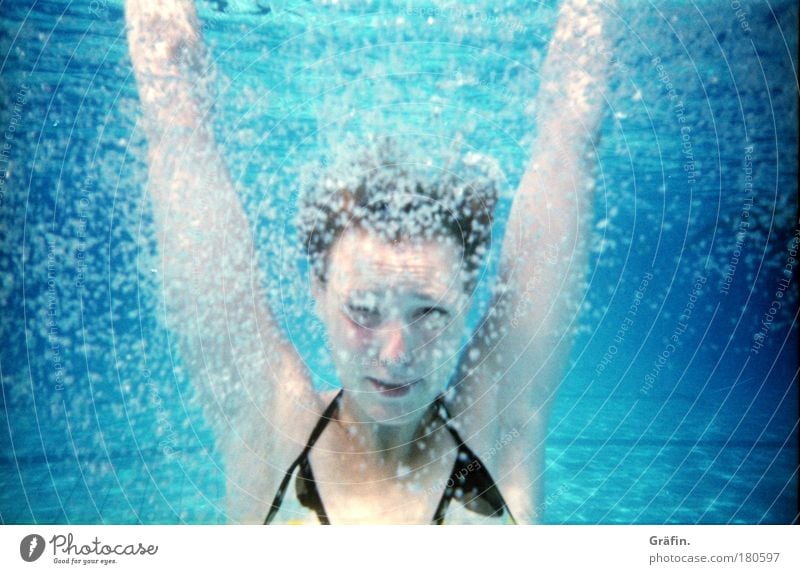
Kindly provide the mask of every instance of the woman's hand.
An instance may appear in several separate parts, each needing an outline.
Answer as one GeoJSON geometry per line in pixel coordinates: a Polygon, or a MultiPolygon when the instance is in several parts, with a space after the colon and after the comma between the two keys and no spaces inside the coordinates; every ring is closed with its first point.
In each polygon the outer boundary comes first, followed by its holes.
{"type": "Polygon", "coordinates": [[[191,0],[173,0],[166,2],[159,2],[155,0],[126,0],[125,9],[130,52],[137,74],[148,74],[154,76],[178,77],[185,74],[188,68],[193,68],[201,61],[204,50],[197,16],[194,4],[191,0]]]}
{"type": "Polygon", "coordinates": [[[561,7],[559,17],[541,73],[541,80],[537,101],[538,114],[537,121],[539,147],[543,141],[548,145],[556,138],[558,143],[568,146],[587,142],[598,128],[604,106],[604,95],[611,53],[607,13],[615,6],[613,1],[566,0],[561,7]]]}
{"type": "Polygon", "coordinates": [[[143,108],[150,121],[168,125],[195,128],[203,124],[203,117],[211,106],[213,77],[204,45],[194,4],[191,0],[170,0],[164,3],[153,0],[125,0],[125,11],[129,50],[143,108]]]}

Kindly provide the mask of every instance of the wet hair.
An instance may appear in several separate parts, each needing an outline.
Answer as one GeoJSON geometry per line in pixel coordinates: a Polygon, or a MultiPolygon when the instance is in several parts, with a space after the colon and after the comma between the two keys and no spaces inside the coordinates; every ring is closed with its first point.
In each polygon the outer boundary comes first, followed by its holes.
{"type": "Polygon", "coordinates": [[[468,292],[473,290],[477,282],[478,271],[490,249],[494,208],[498,197],[495,165],[485,157],[474,153],[465,155],[440,168],[433,168],[430,161],[414,160],[407,154],[400,151],[395,141],[386,138],[377,144],[320,174],[305,186],[301,197],[297,223],[312,272],[321,283],[326,284],[330,250],[345,231],[355,229],[373,233],[388,243],[404,240],[452,240],[462,248],[463,262],[462,270],[468,292]]]}

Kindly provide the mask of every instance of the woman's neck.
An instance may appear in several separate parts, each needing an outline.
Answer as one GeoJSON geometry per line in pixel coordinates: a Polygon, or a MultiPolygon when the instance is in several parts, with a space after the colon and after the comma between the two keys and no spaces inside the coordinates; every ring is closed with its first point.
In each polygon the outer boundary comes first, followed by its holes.
{"type": "Polygon", "coordinates": [[[374,472],[388,478],[398,476],[427,464],[441,449],[436,448],[447,433],[437,432],[442,426],[437,416],[435,406],[425,410],[422,416],[400,424],[389,425],[367,422],[354,403],[347,400],[347,394],[342,394],[337,422],[345,438],[343,448],[339,449],[353,462],[360,459],[359,466],[363,470],[374,472]]]}

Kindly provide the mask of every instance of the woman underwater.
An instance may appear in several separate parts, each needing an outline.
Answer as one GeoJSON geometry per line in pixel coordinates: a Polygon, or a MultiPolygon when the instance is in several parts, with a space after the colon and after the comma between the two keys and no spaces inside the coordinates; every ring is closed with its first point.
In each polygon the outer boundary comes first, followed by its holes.
{"type": "Polygon", "coordinates": [[[354,184],[319,183],[322,191],[304,205],[301,228],[312,269],[312,292],[325,329],[342,390],[318,393],[300,356],[274,319],[251,268],[255,246],[242,207],[212,134],[204,47],[192,1],[126,0],[129,48],[143,109],[148,146],[149,192],[155,212],[169,327],[178,334],[182,356],[197,385],[233,380],[251,402],[252,415],[231,419],[232,431],[218,438],[226,470],[229,521],[251,523],[372,524],[531,523],[541,519],[542,477],[548,417],[571,350],[568,327],[583,292],[592,199],[592,145],[598,134],[607,61],[601,7],[598,3],[567,0],[562,7],[542,73],[537,105],[539,126],[531,162],[516,193],[502,246],[497,289],[486,315],[464,344],[464,329],[482,257],[488,251],[496,192],[491,182],[474,185],[452,176],[426,180],[413,166],[392,159],[392,150],[381,144],[354,166],[354,184]]]}

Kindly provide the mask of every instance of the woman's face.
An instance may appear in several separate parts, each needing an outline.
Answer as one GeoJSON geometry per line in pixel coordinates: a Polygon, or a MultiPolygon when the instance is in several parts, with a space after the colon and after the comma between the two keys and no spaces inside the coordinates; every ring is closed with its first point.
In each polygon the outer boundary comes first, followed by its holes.
{"type": "Polygon", "coordinates": [[[404,424],[422,417],[430,404],[445,387],[456,367],[469,301],[462,278],[462,250],[455,242],[431,240],[387,242],[372,234],[356,229],[345,232],[335,244],[328,258],[328,280],[324,286],[316,285],[314,289],[320,315],[325,325],[337,370],[350,402],[364,419],[385,424],[404,424]]]}

